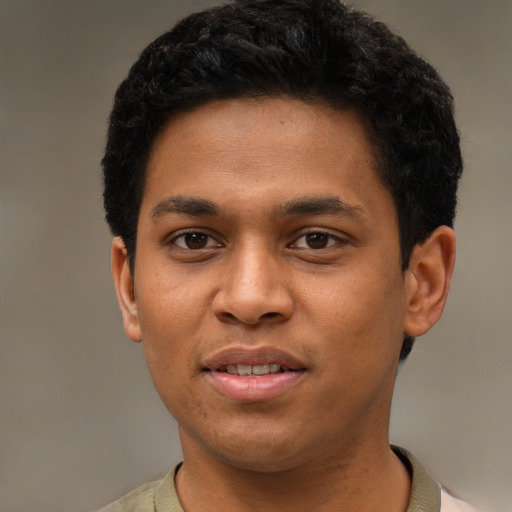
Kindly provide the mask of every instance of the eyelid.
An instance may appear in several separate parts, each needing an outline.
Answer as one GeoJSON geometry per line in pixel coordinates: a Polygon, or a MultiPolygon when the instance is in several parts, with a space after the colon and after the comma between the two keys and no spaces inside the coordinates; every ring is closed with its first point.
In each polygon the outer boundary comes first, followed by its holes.
{"type": "MultiPolygon", "coordinates": [[[[325,228],[307,228],[298,232],[288,247],[293,248],[317,251],[328,249],[334,246],[348,244],[351,238],[347,235],[340,233],[335,234],[331,231],[325,228]],[[303,238],[312,234],[322,234],[327,236],[330,240],[327,246],[319,249],[315,249],[306,245],[298,246],[297,242],[303,238]]],[[[217,234],[212,234],[210,230],[206,228],[201,228],[193,227],[191,228],[185,228],[174,232],[163,240],[164,245],[173,245],[183,250],[198,251],[201,249],[191,249],[187,247],[183,247],[176,243],[176,241],[183,238],[188,234],[196,233],[204,235],[208,237],[210,241],[215,241],[215,245],[210,243],[202,249],[210,249],[217,247],[223,247],[224,243],[219,240],[221,237],[217,234]]]]}
{"type": "Polygon", "coordinates": [[[188,234],[201,234],[207,236],[211,240],[213,240],[217,243],[214,245],[208,245],[202,249],[210,249],[213,247],[222,247],[223,244],[218,240],[218,236],[213,235],[208,229],[202,228],[186,228],[173,233],[164,240],[164,245],[173,245],[181,249],[186,250],[193,251],[197,251],[202,250],[200,249],[191,249],[187,247],[183,247],[177,244],[176,241],[183,238],[188,234]]]}
{"type": "Polygon", "coordinates": [[[342,245],[348,243],[348,237],[340,234],[335,234],[328,230],[324,228],[309,228],[299,234],[289,246],[290,248],[306,249],[310,250],[317,251],[328,249],[336,245],[342,245]],[[329,239],[334,240],[334,243],[329,242],[325,247],[319,249],[315,249],[304,244],[304,246],[298,246],[297,243],[299,240],[311,234],[321,234],[326,235],[329,239]]]}

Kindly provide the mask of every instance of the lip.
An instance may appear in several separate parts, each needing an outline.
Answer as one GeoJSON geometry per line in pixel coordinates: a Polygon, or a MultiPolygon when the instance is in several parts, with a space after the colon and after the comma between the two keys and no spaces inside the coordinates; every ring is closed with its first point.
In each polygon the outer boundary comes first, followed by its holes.
{"type": "Polygon", "coordinates": [[[240,402],[262,402],[271,400],[278,397],[299,383],[307,370],[304,364],[291,354],[273,347],[231,347],[218,352],[206,359],[203,369],[204,376],[217,392],[227,398],[240,402]],[[290,371],[267,374],[259,376],[246,376],[232,375],[222,371],[226,366],[239,364],[248,365],[259,365],[271,363],[278,364],[290,371]]]}
{"type": "Polygon", "coordinates": [[[236,346],[234,347],[229,347],[220,351],[205,359],[204,369],[214,371],[231,364],[239,364],[254,365],[275,363],[289,368],[293,370],[299,370],[305,368],[305,364],[297,358],[285,351],[272,347],[246,347],[236,346]]]}

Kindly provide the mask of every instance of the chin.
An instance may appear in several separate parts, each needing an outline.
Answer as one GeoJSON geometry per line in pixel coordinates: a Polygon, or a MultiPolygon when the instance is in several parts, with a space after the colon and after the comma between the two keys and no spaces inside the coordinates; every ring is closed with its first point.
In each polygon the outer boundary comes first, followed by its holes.
{"type": "Polygon", "coordinates": [[[187,452],[186,446],[192,443],[194,451],[208,452],[210,456],[223,463],[237,469],[261,473],[272,473],[289,471],[308,463],[316,451],[314,444],[303,439],[298,439],[297,432],[290,432],[285,429],[279,432],[273,427],[265,428],[260,426],[259,433],[246,422],[243,429],[235,431],[227,429],[215,432],[210,431],[207,436],[196,436],[192,439],[185,434],[188,438],[184,444],[184,451],[185,457],[187,452]]]}
{"type": "Polygon", "coordinates": [[[277,473],[290,471],[302,465],[302,462],[296,454],[285,454],[269,450],[259,451],[255,446],[252,452],[248,453],[235,453],[232,451],[229,453],[214,453],[215,457],[231,467],[249,472],[260,473],[277,473]]]}

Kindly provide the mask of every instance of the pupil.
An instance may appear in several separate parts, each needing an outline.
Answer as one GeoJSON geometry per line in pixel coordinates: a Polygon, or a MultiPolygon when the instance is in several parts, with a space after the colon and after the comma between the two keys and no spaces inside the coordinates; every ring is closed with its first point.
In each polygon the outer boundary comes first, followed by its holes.
{"type": "Polygon", "coordinates": [[[199,249],[205,247],[207,242],[207,235],[202,233],[190,233],[185,235],[185,242],[188,248],[193,249],[199,249]]]}
{"type": "Polygon", "coordinates": [[[306,239],[308,246],[314,249],[318,249],[325,248],[328,242],[328,235],[324,233],[312,233],[306,235],[306,239]]]}

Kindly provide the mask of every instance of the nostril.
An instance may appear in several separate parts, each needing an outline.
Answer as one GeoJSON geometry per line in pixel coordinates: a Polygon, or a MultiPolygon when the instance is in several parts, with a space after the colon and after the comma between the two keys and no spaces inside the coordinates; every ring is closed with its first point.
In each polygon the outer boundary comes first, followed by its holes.
{"type": "Polygon", "coordinates": [[[252,290],[247,287],[239,286],[227,286],[219,291],[213,300],[212,307],[213,312],[220,322],[233,323],[240,323],[251,325],[256,325],[260,323],[277,323],[290,317],[293,312],[293,302],[289,294],[281,288],[274,290],[252,290]]]}
{"type": "Polygon", "coordinates": [[[237,315],[227,311],[226,311],[217,316],[222,321],[230,323],[234,323],[242,322],[242,323],[254,325],[262,323],[276,321],[280,319],[283,315],[277,312],[271,312],[265,313],[259,316],[250,317],[247,315],[237,315]]]}

